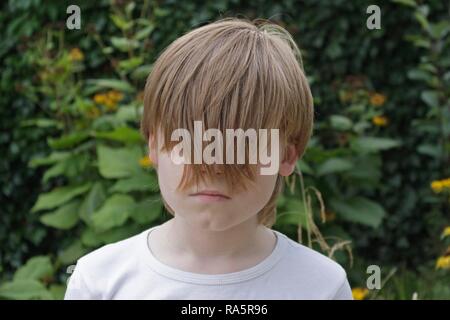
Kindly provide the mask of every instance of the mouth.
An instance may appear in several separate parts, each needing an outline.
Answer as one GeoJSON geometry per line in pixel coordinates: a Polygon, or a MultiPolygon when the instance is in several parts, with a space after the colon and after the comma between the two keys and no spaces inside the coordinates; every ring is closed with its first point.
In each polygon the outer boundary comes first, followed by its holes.
{"type": "Polygon", "coordinates": [[[208,202],[225,201],[231,199],[230,197],[218,191],[212,190],[204,190],[202,191],[190,194],[189,196],[193,197],[199,200],[204,202],[208,202]]]}

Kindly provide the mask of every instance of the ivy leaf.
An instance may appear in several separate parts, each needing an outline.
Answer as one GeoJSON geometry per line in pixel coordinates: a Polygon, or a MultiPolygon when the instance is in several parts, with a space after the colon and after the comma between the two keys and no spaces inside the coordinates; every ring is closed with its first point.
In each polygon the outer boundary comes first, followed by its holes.
{"type": "Polygon", "coordinates": [[[330,118],[331,126],[336,129],[342,131],[351,129],[352,125],[353,125],[352,121],[348,118],[344,116],[340,115],[331,115],[330,118]]]}
{"type": "Polygon", "coordinates": [[[79,220],[79,213],[78,215],[80,205],[80,201],[76,200],[68,203],[58,208],[55,212],[47,213],[41,216],[40,221],[45,225],[59,229],[65,230],[70,229],[76,225],[79,220]]]}
{"type": "Polygon", "coordinates": [[[40,195],[36,203],[31,210],[31,212],[35,212],[41,210],[48,209],[52,209],[59,206],[80,195],[88,191],[91,186],[91,183],[87,183],[79,186],[68,186],[56,188],[50,192],[46,193],[40,195]]]}
{"type": "Polygon", "coordinates": [[[62,264],[67,265],[73,263],[87,252],[87,250],[82,244],[80,240],[75,240],[73,243],[61,251],[58,255],[58,257],[62,264]]]}
{"type": "Polygon", "coordinates": [[[135,146],[126,148],[111,148],[104,145],[97,145],[98,164],[100,173],[104,178],[120,178],[132,176],[142,172],[142,171],[139,165],[139,160],[142,153],[139,147],[135,146]]]}
{"type": "Polygon", "coordinates": [[[327,160],[318,167],[317,171],[317,175],[319,176],[328,174],[333,173],[345,171],[349,170],[353,168],[353,162],[349,160],[340,158],[332,158],[327,160]]]}
{"type": "Polygon", "coordinates": [[[381,224],[383,218],[386,214],[382,206],[375,202],[366,198],[362,197],[355,197],[348,199],[338,199],[334,198],[329,201],[330,205],[336,212],[339,216],[348,221],[363,224],[371,227],[376,228],[381,224]]]}
{"type": "Polygon", "coordinates": [[[134,93],[136,90],[130,83],[124,80],[110,79],[89,79],[91,80],[87,80],[87,84],[93,87],[86,93],[91,93],[99,91],[103,89],[113,89],[124,92],[130,93],[134,93]]]}
{"type": "Polygon", "coordinates": [[[28,260],[25,265],[21,267],[15,272],[13,280],[40,280],[46,277],[53,275],[54,270],[51,262],[49,256],[35,256],[28,260]]]}
{"type": "Polygon", "coordinates": [[[422,92],[421,93],[421,99],[430,107],[438,107],[439,105],[439,101],[438,94],[436,91],[430,90],[426,90],[422,92]]]}
{"type": "Polygon", "coordinates": [[[364,153],[378,152],[384,150],[390,149],[401,145],[401,141],[387,138],[371,137],[357,137],[351,141],[350,145],[353,150],[358,151],[364,153]]]}
{"type": "Polygon", "coordinates": [[[94,228],[97,232],[101,232],[110,229],[114,227],[123,225],[128,218],[132,213],[134,209],[135,205],[134,199],[128,195],[120,194],[115,194],[108,198],[100,209],[92,214],[92,223],[94,228]]]}
{"type": "Polygon", "coordinates": [[[147,224],[152,222],[157,219],[161,215],[162,209],[162,202],[160,198],[147,199],[137,204],[135,208],[132,213],[132,219],[136,221],[137,223],[142,224],[147,224]]]}
{"type": "Polygon", "coordinates": [[[54,149],[63,149],[70,148],[74,146],[75,146],[89,137],[89,133],[85,132],[73,132],[75,133],[68,134],[56,139],[50,138],[47,139],[48,143],[49,146],[54,149]]]}
{"type": "Polygon", "coordinates": [[[99,131],[94,133],[95,137],[117,141],[124,143],[137,143],[142,141],[142,137],[138,130],[128,127],[118,127],[120,128],[116,128],[112,131],[101,132],[99,131]]]}
{"type": "Polygon", "coordinates": [[[123,52],[127,52],[132,49],[135,49],[139,47],[139,41],[122,37],[111,37],[111,41],[112,45],[118,49],[123,52]]]}
{"type": "Polygon", "coordinates": [[[120,180],[113,185],[109,190],[111,192],[118,192],[127,193],[133,191],[148,191],[157,192],[159,189],[157,180],[155,176],[143,173],[137,176],[134,176],[130,178],[120,180]]]}
{"type": "Polygon", "coordinates": [[[102,183],[96,182],[91,189],[84,199],[80,207],[79,212],[80,217],[86,224],[90,225],[92,224],[91,217],[94,212],[103,204],[106,198],[106,191],[105,191],[102,183]]]}
{"type": "Polygon", "coordinates": [[[5,283],[0,286],[0,297],[6,299],[22,300],[39,299],[52,299],[53,297],[43,284],[36,280],[31,280],[21,279],[5,283]]]}

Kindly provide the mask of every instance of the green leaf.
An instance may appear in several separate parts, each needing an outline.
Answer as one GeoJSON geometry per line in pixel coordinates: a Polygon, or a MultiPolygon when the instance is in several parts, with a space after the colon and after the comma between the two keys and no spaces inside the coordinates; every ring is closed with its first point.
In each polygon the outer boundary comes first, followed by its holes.
{"type": "Polygon", "coordinates": [[[366,198],[362,197],[355,197],[348,199],[338,199],[334,198],[329,201],[330,205],[336,212],[339,216],[348,221],[363,224],[371,227],[376,228],[381,224],[383,218],[386,214],[382,206],[375,202],[366,198]]]}
{"type": "Polygon", "coordinates": [[[64,230],[70,229],[76,225],[79,220],[79,214],[78,214],[81,201],[75,200],[64,205],[60,207],[56,211],[49,213],[47,213],[41,216],[40,221],[44,224],[51,227],[64,230]]]}
{"type": "Polygon", "coordinates": [[[349,160],[340,158],[332,158],[327,160],[318,167],[317,171],[317,175],[319,176],[328,174],[333,173],[345,171],[349,170],[353,168],[353,162],[349,160]]]}
{"type": "Polygon", "coordinates": [[[83,245],[90,247],[96,247],[102,244],[103,242],[102,240],[94,230],[90,228],[87,228],[82,232],[81,237],[81,241],[83,245]]]}
{"type": "Polygon", "coordinates": [[[43,284],[35,280],[29,280],[21,279],[5,283],[0,286],[0,298],[9,299],[19,300],[40,299],[52,299],[52,295],[50,293],[43,284]]]}
{"type": "Polygon", "coordinates": [[[90,79],[92,80],[87,80],[87,84],[94,87],[90,90],[90,92],[94,92],[99,91],[103,89],[113,89],[124,92],[130,93],[134,93],[136,90],[130,83],[124,80],[110,79],[96,79],[94,80],[90,79]]]}
{"type": "Polygon", "coordinates": [[[138,110],[138,116],[136,113],[136,106],[132,105],[128,105],[126,106],[121,106],[117,112],[114,115],[117,120],[122,123],[129,121],[136,121],[136,118],[141,116],[142,114],[140,110],[138,110]]]}
{"type": "Polygon", "coordinates": [[[430,32],[430,26],[426,16],[422,13],[418,11],[416,11],[414,15],[416,19],[425,31],[430,32]]]}
{"type": "Polygon", "coordinates": [[[136,3],[135,2],[132,2],[128,3],[125,7],[125,13],[126,11],[127,16],[131,16],[136,6],[136,3]]]}
{"type": "Polygon", "coordinates": [[[36,203],[31,210],[31,212],[35,212],[41,210],[48,209],[52,209],[67,202],[73,198],[86,192],[91,187],[91,183],[87,183],[82,185],[76,186],[69,186],[56,188],[48,193],[41,194],[38,198],[36,203]]]}
{"type": "Polygon", "coordinates": [[[123,52],[127,52],[130,50],[135,49],[139,47],[139,43],[137,40],[125,38],[123,37],[111,37],[111,41],[112,45],[118,49],[123,52]]]}
{"type": "Polygon", "coordinates": [[[90,225],[92,224],[91,217],[94,212],[103,204],[106,199],[106,193],[103,186],[101,182],[96,182],[91,189],[84,199],[80,207],[79,212],[80,217],[86,224],[90,225]]]}
{"type": "Polygon", "coordinates": [[[160,198],[147,199],[137,204],[135,208],[132,213],[132,219],[138,223],[142,225],[143,224],[148,224],[160,217],[162,210],[162,202],[160,198]]]}
{"type": "Polygon", "coordinates": [[[53,164],[59,161],[67,158],[71,156],[71,152],[65,151],[54,151],[56,152],[52,152],[49,156],[45,157],[39,157],[33,158],[29,163],[30,168],[34,168],[45,165],[53,164]]]}
{"type": "Polygon", "coordinates": [[[421,93],[421,99],[430,107],[438,107],[439,105],[439,99],[437,91],[427,90],[422,92],[421,93]]]}
{"type": "Polygon", "coordinates": [[[128,30],[133,27],[134,23],[133,21],[127,21],[120,16],[111,14],[110,17],[114,24],[120,29],[125,31],[128,30]]]}
{"type": "Polygon", "coordinates": [[[348,118],[344,116],[340,115],[331,115],[330,118],[331,126],[335,129],[344,131],[345,130],[350,130],[353,125],[352,121],[348,118]]]}
{"type": "Polygon", "coordinates": [[[22,127],[35,126],[42,128],[55,127],[61,129],[63,125],[59,121],[52,119],[40,118],[36,118],[38,119],[30,119],[19,122],[22,127]]]}
{"type": "Polygon", "coordinates": [[[142,155],[140,148],[136,146],[125,148],[111,148],[104,145],[97,145],[98,164],[100,173],[104,178],[122,178],[140,174],[142,171],[139,165],[139,161],[142,155]]]}
{"type": "Polygon", "coordinates": [[[49,290],[51,294],[55,300],[63,300],[67,289],[65,285],[62,285],[54,284],[50,286],[49,290]]]}
{"type": "Polygon", "coordinates": [[[393,2],[404,5],[412,7],[416,7],[417,5],[417,4],[415,0],[392,0],[393,2]]]}
{"type": "Polygon", "coordinates": [[[42,180],[45,184],[50,179],[54,177],[60,176],[71,177],[75,177],[84,172],[85,172],[86,168],[90,165],[90,159],[87,153],[78,153],[64,159],[60,161],[47,170],[44,175],[42,180]]]}
{"type": "Polygon", "coordinates": [[[71,148],[75,146],[89,137],[89,133],[85,132],[75,132],[68,135],[65,135],[61,137],[56,139],[50,138],[47,139],[49,146],[54,149],[60,149],[71,148]]]}
{"type": "Polygon", "coordinates": [[[142,137],[139,131],[135,129],[128,127],[118,127],[120,128],[116,128],[112,131],[102,132],[95,132],[95,137],[118,141],[125,143],[138,143],[143,141],[142,137]]]}
{"type": "Polygon", "coordinates": [[[92,214],[92,223],[94,228],[96,232],[101,232],[110,229],[114,227],[123,225],[128,218],[132,213],[134,209],[135,205],[134,199],[128,195],[120,194],[115,194],[108,198],[100,209],[92,214]]]}
{"type": "Polygon", "coordinates": [[[113,228],[104,232],[98,234],[98,236],[102,241],[104,243],[113,243],[130,237],[142,231],[142,227],[141,227],[135,223],[130,223],[119,227],[113,228]]]}
{"type": "Polygon", "coordinates": [[[438,39],[445,38],[446,36],[450,31],[450,25],[449,20],[444,20],[437,23],[433,24],[430,25],[430,33],[434,39],[438,39]]]}
{"type": "Polygon", "coordinates": [[[314,172],[310,165],[305,161],[303,160],[305,159],[301,159],[296,163],[298,163],[298,167],[302,173],[309,174],[313,174],[314,172]]]}
{"type": "Polygon", "coordinates": [[[158,183],[157,178],[151,175],[145,173],[139,174],[141,175],[130,177],[132,178],[124,179],[120,180],[113,185],[109,190],[111,192],[116,192],[127,193],[131,191],[150,191],[155,192],[159,191],[158,183]]]}
{"type": "Polygon", "coordinates": [[[45,184],[49,179],[65,174],[66,164],[64,161],[61,161],[51,167],[52,168],[47,169],[45,173],[42,178],[42,182],[45,184]]]}
{"type": "Polygon", "coordinates": [[[76,240],[76,241],[72,243],[72,244],[61,251],[58,255],[58,257],[62,264],[67,265],[71,264],[71,263],[75,262],[87,252],[87,250],[82,244],[80,240],[76,240]]]}
{"type": "Polygon", "coordinates": [[[120,61],[118,65],[120,69],[121,69],[125,71],[129,71],[134,69],[144,62],[142,57],[134,57],[132,58],[120,61]]]}
{"type": "Polygon", "coordinates": [[[284,225],[288,224],[297,226],[300,225],[304,228],[306,228],[308,219],[307,214],[305,210],[304,202],[300,200],[296,199],[289,198],[285,200],[285,209],[281,213],[277,215],[276,222],[277,225],[284,225]]]}
{"type": "Polygon", "coordinates": [[[412,42],[416,47],[420,47],[428,49],[431,47],[431,43],[430,39],[425,37],[421,35],[406,35],[405,38],[408,41],[412,42]]]}
{"type": "Polygon", "coordinates": [[[377,152],[389,149],[400,146],[401,142],[397,140],[387,138],[369,137],[358,137],[350,141],[352,142],[350,143],[352,150],[359,151],[364,153],[377,152]]]}
{"type": "Polygon", "coordinates": [[[136,68],[131,74],[132,79],[137,80],[145,79],[150,73],[152,71],[153,65],[151,64],[147,64],[149,65],[143,65],[136,68]]]}
{"type": "Polygon", "coordinates": [[[135,38],[135,39],[140,40],[141,40],[148,37],[153,31],[155,28],[156,27],[152,24],[142,29],[136,33],[135,38]]]}
{"type": "Polygon", "coordinates": [[[422,144],[418,146],[417,150],[419,153],[427,155],[438,159],[439,158],[441,157],[442,153],[442,149],[440,145],[422,144]]]}
{"type": "Polygon", "coordinates": [[[408,72],[408,78],[415,80],[430,81],[430,80],[432,76],[428,71],[417,69],[413,69],[408,72]]]}
{"type": "Polygon", "coordinates": [[[368,185],[375,187],[377,186],[381,177],[381,158],[378,156],[369,155],[365,155],[365,156],[352,159],[353,161],[353,168],[350,170],[345,172],[345,175],[353,179],[359,181],[353,181],[354,183],[358,183],[362,188],[363,184],[368,185]]]}
{"type": "Polygon", "coordinates": [[[47,256],[36,256],[29,259],[26,264],[21,267],[15,272],[13,280],[40,280],[46,277],[52,276],[54,271],[50,258],[47,256]]]}

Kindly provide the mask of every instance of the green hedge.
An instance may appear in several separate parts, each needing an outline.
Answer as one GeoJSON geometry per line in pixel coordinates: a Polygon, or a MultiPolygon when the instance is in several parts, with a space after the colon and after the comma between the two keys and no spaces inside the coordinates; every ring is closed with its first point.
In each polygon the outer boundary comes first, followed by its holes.
{"type": "Polygon", "coordinates": [[[279,216],[276,227],[296,239],[299,227],[304,231],[302,240],[329,254],[333,247],[342,246],[333,257],[346,266],[353,286],[364,286],[365,266],[372,263],[403,270],[404,278],[394,278],[380,296],[387,298],[409,298],[412,291],[420,289],[425,297],[444,297],[450,293],[438,285],[429,285],[449,275],[441,270],[434,272],[434,260],[446,250],[440,234],[448,222],[449,206],[447,193],[434,193],[429,183],[449,177],[449,115],[444,107],[449,106],[450,56],[448,10],[441,1],[416,2],[407,0],[382,3],[382,30],[368,30],[365,26],[369,1],[285,1],[281,4],[265,1],[217,1],[207,4],[202,1],[115,1],[81,2],[82,31],[65,30],[66,7],[70,2],[46,2],[37,0],[7,2],[2,5],[0,39],[1,75],[0,120],[4,129],[0,136],[2,177],[0,240],[0,280],[7,281],[0,288],[0,298],[61,298],[67,267],[81,255],[106,243],[119,240],[167,219],[160,202],[154,170],[138,160],[146,153],[138,134],[138,118],[142,109],[141,92],[145,78],[161,50],[177,37],[195,27],[222,17],[235,16],[270,18],[288,29],[295,37],[304,55],[304,62],[315,100],[316,118],[315,132],[304,158],[299,164],[302,174],[288,179],[289,187],[279,202],[279,216]],[[412,273],[422,279],[407,289],[402,286],[412,273]],[[121,161],[105,162],[106,158],[136,161],[133,167],[123,167],[121,161]],[[31,274],[27,270],[34,268],[41,271],[31,274]],[[326,207],[321,210],[321,199],[326,207]]]}

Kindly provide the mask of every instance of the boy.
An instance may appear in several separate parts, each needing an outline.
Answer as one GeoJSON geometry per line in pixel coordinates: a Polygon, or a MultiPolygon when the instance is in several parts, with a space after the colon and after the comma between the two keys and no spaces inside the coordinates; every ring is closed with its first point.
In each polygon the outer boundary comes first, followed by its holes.
{"type": "MultiPolygon", "coordinates": [[[[141,130],[149,145],[149,154],[157,171],[162,198],[173,218],[160,226],[154,227],[128,239],[104,246],[80,258],[68,286],[65,299],[352,299],[351,291],[343,268],[327,257],[290,239],[281,233],[270,229],[274,222],[277,197],[282,190],[284,177],[293,173],[297,161],[303,154],[312,131],[313,121],[313,102],[309,86],[304,74],[299,49],[286,30],[273,24],[256,24],[238,19],[225,19],[196,29],[178,39],[165,50],[155,64],[146,84],[141,130]],[[279,129],[279,161],[276,174],[260,174],[269,163],[260,160],[256,163],[192,162],[191,143],[186,134],[194,133],[194,121],[200,121],[205,128],[224,130],[230,129],[279,129]],[[182,162],[175,162],[173,150],[180,146],[172,133],[181,127],[184,131],[182,162]]],[[[214,158],[223,151],[234,160],[235,148],[219,144],[210,155],[214,158]]],[[[278,139],[270,136],[271,153],[277,152],[278,139]]],[[[243,155],[246,161],[253,155],[246,148],[243,155]]],[[[269,144],[265,139],[257,145],[264,148],[269,144]]]]}

